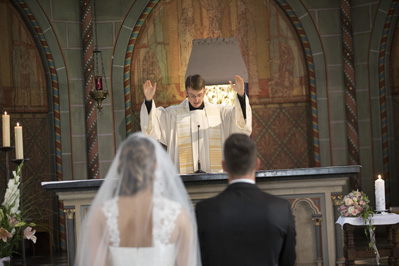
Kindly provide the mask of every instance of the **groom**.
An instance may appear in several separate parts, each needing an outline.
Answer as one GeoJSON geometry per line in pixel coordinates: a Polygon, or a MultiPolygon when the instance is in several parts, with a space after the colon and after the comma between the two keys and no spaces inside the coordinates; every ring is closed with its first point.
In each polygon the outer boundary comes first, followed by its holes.
{"type": "Polygon", "coordinates": [[[226,141],[224,147],[224,160],[222,164],[223,168],[227,173],[229,185],[222,193],[217,196],[198,203],[196,207],[196,212],[202,261],[202,266],[245,265],[282,265],[287,266],[294,265],[296,257],[295,249],[296,241],[296,236],[294,220],[289,202],[286,200],[261,191],[255,184],[255,171],[258,167],[260,162],[256,155],[255,143],[245,134],[233,134],[226,141]]]}

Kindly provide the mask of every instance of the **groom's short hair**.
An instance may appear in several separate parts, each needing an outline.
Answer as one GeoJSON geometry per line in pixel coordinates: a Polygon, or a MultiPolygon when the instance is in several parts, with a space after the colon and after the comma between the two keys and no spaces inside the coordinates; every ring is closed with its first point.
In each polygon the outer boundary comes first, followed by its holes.
{"type": "Polygon", "coordinates": [[[255,142],[248,136],[244,134],[233,134],[225,140],[223,156],[224,154],[224,161],[228,171],[231,176],[242,176],[247,174],[251,172],[255,169],[256,165],[257,157],[257,152],[255,142]]]}

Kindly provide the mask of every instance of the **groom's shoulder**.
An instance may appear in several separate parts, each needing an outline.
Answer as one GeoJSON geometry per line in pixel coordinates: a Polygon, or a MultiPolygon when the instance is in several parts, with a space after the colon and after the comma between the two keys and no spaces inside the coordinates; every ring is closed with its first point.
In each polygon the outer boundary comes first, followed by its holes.
{"type": "Polygon", "coordinates": [[[203,209],[208,209],[212,207],[213,206],[218,203],[218,196],[221,194],[214,196],[210,198],[204,199],[196,203],[196,210],[199,211],[203,209]]]}

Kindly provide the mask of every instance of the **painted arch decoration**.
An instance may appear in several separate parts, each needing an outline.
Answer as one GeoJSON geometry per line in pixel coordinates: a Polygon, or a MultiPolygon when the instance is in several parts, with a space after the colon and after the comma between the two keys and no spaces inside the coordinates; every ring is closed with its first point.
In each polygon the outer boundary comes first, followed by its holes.
{"type": "MultiPolygon", "coordinates": [[[[162,2],[154,0],[149,1],[133,28],[126,51],[124,65],[124,89],[126,130],[127,134],[139,130],[139,109],[144,97],[141,88],[144,81],[148,79],[158,84],[155,98],[158,105],[167,106],[181,102],[185,97],[184,79],[193,39],[224,37],[237,37],[249,75],[249,94],[255,117],[258,121],[272,121],[272,123],[259,123],[255,125],[253,135],[256,141],[274,142],[281,146],[295,143],[298,139],[307,147],[300,151],[311,156],[312,162],[303,162],[309,158],[302,158],[287,167],[303,167],[320,166],[315,78],[314,67],[309,43],[299,20],[286,1],[268,1],[256,3],[248,0],[217,1],[211,0],[192,1],[188,0],[174,0],[162,2]],[[285,106],[278,111],[272,110],[263,110],[267,106],[285,106]],[[300,128],[298,132],[287,130],[283,127],[300,128]],[[270,128],[266,138],[264,128],[270,128]],[[306,126],[294,122],[302,121],[306,126]]],[[[287,154],[288,160],[294,161],[296,157],[295,151],[288,151],[286,147],[280,149],[276,146],[276,151],[287,154]]],[[[278,161],[278,156],[274,156],[273,160],[278,161]]]]}

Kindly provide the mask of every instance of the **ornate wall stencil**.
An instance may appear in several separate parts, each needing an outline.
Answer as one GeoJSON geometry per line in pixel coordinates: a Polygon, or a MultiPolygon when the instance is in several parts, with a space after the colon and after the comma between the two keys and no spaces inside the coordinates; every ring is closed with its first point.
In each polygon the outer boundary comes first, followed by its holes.
{"type": "Polygon", "coordinates": [[[4,39],[0,43],[0,89],[2,92],[0,95],[0,105],[3,98],[4,108],[9,112],[48,112],[47,88],[42,59],[39,54],[38,49],[30,32],[26,24],[14,6],[8,1],[3,1],[0,1],[0,15],[2,19],[2,23],[0,23],[0,36],[4,39]]]}
{"type": "MultiPolygon", "coordinates": [[[[18,122],[23,126],[24,158],[30,158],[24,164],[22,173],[23,185],[25,200],[29,205],[31,210],[30,213],[31,217],[35,217],[35,222],[48,225],[51,229],[53,225],[53,212],[52,208],[51,193],[44,191],[41,187],[41,182],[52,181],[53,175],[51,170],[50,159],[49,127],[47,113],[34,113],[28,114],[22,113],[11,115],[11,124],[14,125],[18,122]]],[[[5,164],[1,162],[0,188],[0,194],[5,187],[3,184],[6,184],[5,164]]],[[[5,156],[3,152],[0,155],[0,161],[5,163],[5,156]]],[[[10,162],[10,170],[16,170],[16,165],[10,162]]],[[[14,151],[10,151],[9,159],[15,158],[14,151]]],[[[14,145],[14,139],[11,137],[11,145],[14,145]]],[[[14,135],[13,126],[11,135],[14,135]]]]}
{"type": "Polygon", "coordinates": [[[261,161],[260,169],[282,169],[308,167],[314,167],[312,140],[311,115],[311,109],[308,103],[288,103],[286,104],[276,104],[253,108],[253,128],[252,137],[257,144],[258,154],[261,161]]]}

